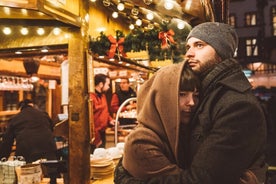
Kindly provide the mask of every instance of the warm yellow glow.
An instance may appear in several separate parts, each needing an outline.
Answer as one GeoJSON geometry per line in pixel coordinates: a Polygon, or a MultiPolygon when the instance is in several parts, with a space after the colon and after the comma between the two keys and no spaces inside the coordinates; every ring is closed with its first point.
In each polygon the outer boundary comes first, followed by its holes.
{"type": "Polygon", "coordinates": [[[132,30],[136,27],[132,24],[130,24],[129,27],[130,30],[132,30]]]}
{"type": "Polygon", "coordinates": [[[165,9],[169,10],[173,9],[174,6],[172,1],[170,0],[166,0],[164,4],[165,9]]]}
{"type": "Polygon", "coordinates": [[[25,9],[21,9],[22,14],[27,15],[27,10],[25,9]]]}
{"type": "Polygon", "coordinates": [[[59,28],[54,28],[53,31],[54,36],[55,35],[59,35],[61,33],[61,29],[59,28]]]}
{"type": "Polygon", "coordinates": [[[20,51],[17,51],[14,53],[19,55],[23,53],[20,51]]]}
{"type": "Polygon", "coordinates": [[[192,0],[187,0],[186,4],[184,9],[186,10],[190,10],[192,2],[192,0]]]}
{"type": "Polygon", "coordinates": [[[141,26],[142,24],[142,20],[141,19],[137,19],[135,23],[136,23],[137,26],[141,26]]]}
{"type": "Polygon", "coordinates": [[[99,32],[105,32],[106,30],[106,28],[104,27],[100,27],[96,28],[96,31],[99,32]]]}
{"type": "Polygon", "coordinates": [[[12,31],[11,32],[11,28],[7,27],[4,27],[3,29],[3,33],[6,35],[10,35],[12,31]]]}
{"type": "Polygon", "coordinates": [[[118,12],[113,12],[112,15],[113,18],[118,18],[118,12]]]}
{"type": "Polygon", "coordinates": [[[117,8],[119,11],[123,11],[125,7],[123,3],[119,3],[117,6],[117,8]]]}
{"type": "Polygon", "coordinates": [[[48,52],[48,48],[47,47],[43,47],[41,50],[41,52],[46,53],[48,52]]]}
{"type": "Polygon", "coordinates": [[[184,29],[185,25],[185,22],[180,20],[177,24],[177,28],[181,30],[184,29]]]}
{"type": "Polygon", "coordinates": [[[2,8],[4,9],[4,13],[8,15],[10,15],[10,9],[11,8],[7,7],[2,8]]]}
{"type": "Polygon", "coordinates": [[[45,32],[46,31],[42,28],[38,28],[37,31],[38,36],[39,35],[43,35],[45,32]]]}
{"type": "Polygon", "coordinates": [[[20,31],[22,35],[27,35],[29,31],[28,30],[26,27],[23,27],[20,31]]]}
{"type": "Polygon", "coordinates": [[[152,12],[149,12],[146,16],[147,19],[149,20],[153,20],[154,16],[152,12]]]}

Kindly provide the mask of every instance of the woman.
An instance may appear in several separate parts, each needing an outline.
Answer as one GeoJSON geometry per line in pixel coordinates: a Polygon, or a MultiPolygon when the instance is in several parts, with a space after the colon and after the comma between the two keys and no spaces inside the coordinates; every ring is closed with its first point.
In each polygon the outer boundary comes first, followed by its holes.
{"type": "Polygon", "coordinates": [[[138,93],[137,104],[138,115],[137,119],[139,123],[136,129],[132,131],[125,142],[124,155],[122,162],[123,166],[132,176],[145,180],[155,176],[176,174],[180,172],[180,170],[185,169],[185,148],[188,130],[188,124],[193,110],[197,103],[197,98],[199,86],[199,81],[188,66],[183,63],[180,63],[161,68],[158,72],[142,85],[138,93]]]}

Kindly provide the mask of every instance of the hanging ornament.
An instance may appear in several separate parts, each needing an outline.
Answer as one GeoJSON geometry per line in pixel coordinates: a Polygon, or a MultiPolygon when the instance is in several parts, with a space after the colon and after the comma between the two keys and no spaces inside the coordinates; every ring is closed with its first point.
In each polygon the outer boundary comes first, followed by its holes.
{"type": "Polygon", "coordinates": [[[106,7],[110,6],[111,4],[110,0],[103,0],[103,5],[106,7]]]}
{"type": "Polygon", "coordinates": [[[125,54],[123,45],[124,41],[125,38],[123,37],[119,38],[118,40],[116,39],[111,35],[109,35],[108,38],[111,44],[110,49],[108,53],[108,57],[110,58],[114,58],[114,57],[117,50],[118,54],[119,58],[121,54],[124,57],[126,57],[126,54],[125,54]]]}
{"type": "Polygon", "coordinates": [[[143,0],[146,5],[150,5],[153,1],[154,0],[143,0]]]}
{"type": "Polygon", "coordinates": [[[136,6],[134,6],[131,10],[132,15],[137,16],[139,13],[139,8],[136,6]]]}
{"type": "Polygon", "coordinates": [[[173,38],[174,34],[175,34],[173,30],[170,29],[169,31],[165,32],[166,31],[159,32],[158,37],[162,42],[161,43],[161,47],[162,49],[166,49],[170,48],[172,44],[176,44],[176,43],[173,38]]]}

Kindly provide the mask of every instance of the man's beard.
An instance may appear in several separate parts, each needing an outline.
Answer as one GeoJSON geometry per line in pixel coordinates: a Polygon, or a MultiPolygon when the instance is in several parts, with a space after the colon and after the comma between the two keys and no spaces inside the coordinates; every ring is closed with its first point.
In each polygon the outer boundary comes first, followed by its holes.
{"type": "Polygon", "coordinates": [[[217,55],[216,55],[212,58],[211,58],[203,63],[202,64],[199,60],[199,65],[200,65],[199,69],[194,71],[196,74],[200,74],[201,75],[214,68],[217,64],[221,62],[221,58],[217,55]]]}

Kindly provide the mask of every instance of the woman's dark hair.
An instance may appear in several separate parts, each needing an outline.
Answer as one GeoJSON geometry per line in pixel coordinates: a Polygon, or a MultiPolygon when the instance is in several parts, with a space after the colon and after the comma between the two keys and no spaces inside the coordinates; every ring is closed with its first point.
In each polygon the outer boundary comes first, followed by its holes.
{"type": "Polygon", "coordinates": [[[96,74],[94,78],[95,82],[95,87],[97,85],[101,82],[103,82],[104,85],[106,81],[106,78],[110,78],[106,75],[104,74],[96,74]]]}
{"type": "Polygon", "coordinates": [[[181,77],[180,82],[180,91],[194,91],[195,89],[199,90],[200,88],[200,81],[198,76],[194,73],[190,67],[187,62],[186,62],[183,68],[181,77]]]}

